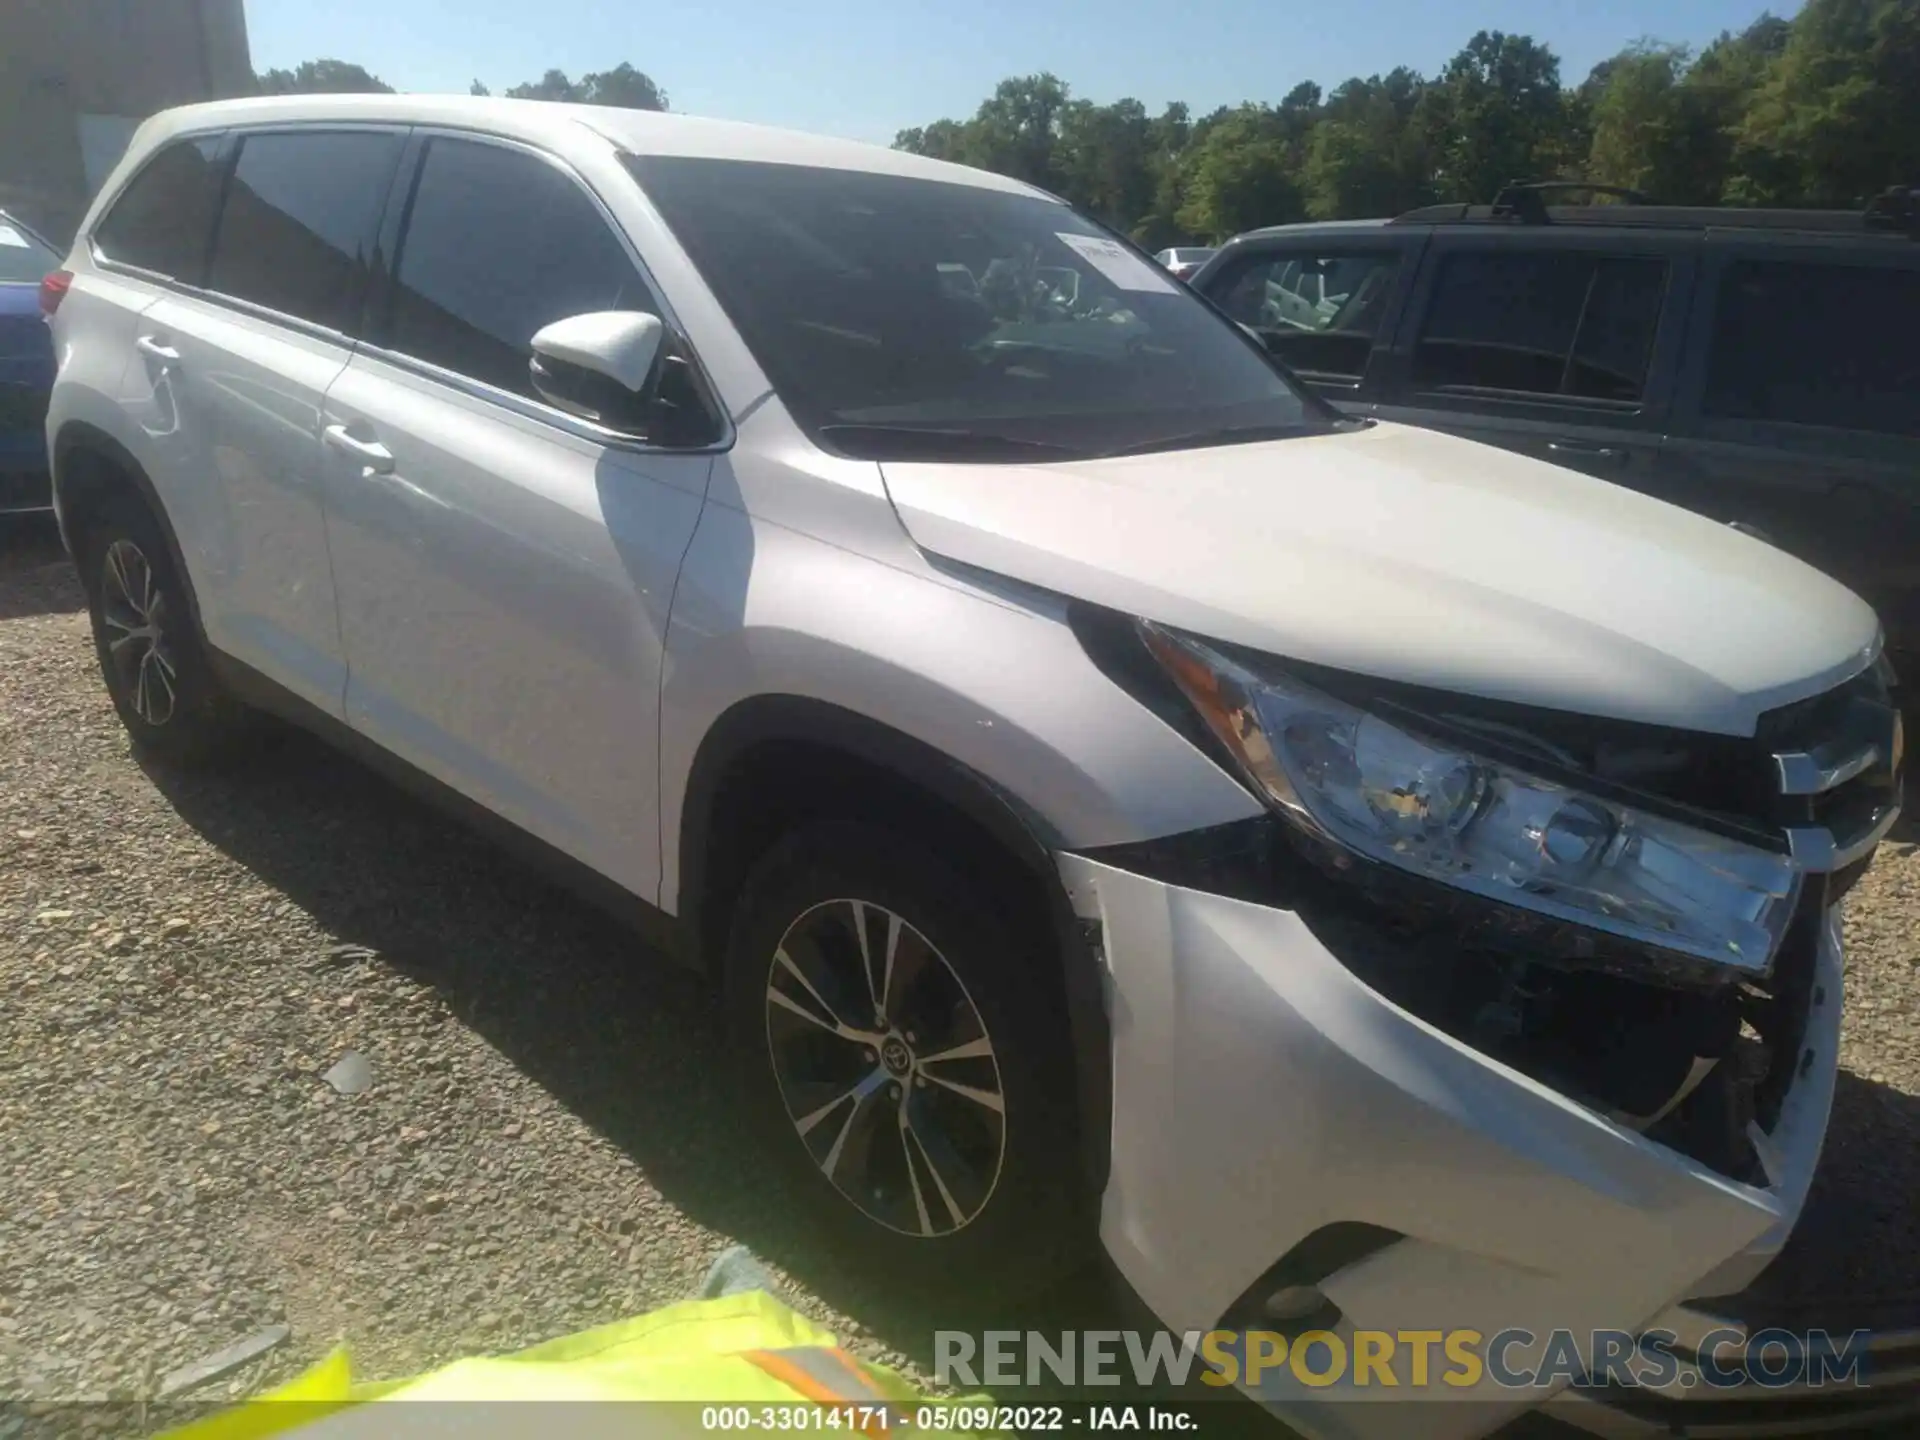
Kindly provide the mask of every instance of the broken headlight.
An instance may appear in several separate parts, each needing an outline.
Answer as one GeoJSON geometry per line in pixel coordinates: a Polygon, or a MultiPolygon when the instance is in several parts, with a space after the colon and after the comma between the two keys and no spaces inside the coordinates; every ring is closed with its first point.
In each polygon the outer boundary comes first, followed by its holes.
{"type": "Polygon", "coordinates": [[[1279,671],[1240,662],[1193,638],[1142,621],[1142,637],[1252,785],[1279,813],[1312,834],[1359,855],[1487,898],[1753,974],[1767,970],[1793,913],[1800,875],[1788,857],[1573,788],[1418,733],[1313,689],[1279,671]]]}

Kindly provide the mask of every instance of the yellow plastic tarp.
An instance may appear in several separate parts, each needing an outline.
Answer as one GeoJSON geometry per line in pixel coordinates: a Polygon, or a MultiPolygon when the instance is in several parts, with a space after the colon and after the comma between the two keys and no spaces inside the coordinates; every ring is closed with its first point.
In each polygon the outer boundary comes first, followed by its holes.
{"type": "MultiPolygon", "coordinates": [[[[835,1337],[760,1290],[709,1301],[692,1301],[557,1339],[507,1356],[465,1358],[414,1377],[374,1383],[356,1382],[346,1349],[337,1349],[287,1384],[231,1409],[166,1432],[161,1440],[251,1440],[298,1431],[302,1437],[492,1433],[613,1434],[695,1433],[704,1428],[701,1405],[790,1406],[803,1397],[743,1356],[748,1352],[836,1346],[835,1337]],[[533,1414],[506,1415],[498,1401],[693,1402],[670,1410],[607,1409],[604,1424],[581,1425],[582,1413],[570,1411],[562,1426],[540,1425],[533,1414]],[[402,1417],[372,1402],[449,1402],[440,1410],[402,1417]]],[[[912,1403],[917,1395],[905,1382],[876,1366],[859,1367],[869,1386],[891,1401],[912,1403]]]]}

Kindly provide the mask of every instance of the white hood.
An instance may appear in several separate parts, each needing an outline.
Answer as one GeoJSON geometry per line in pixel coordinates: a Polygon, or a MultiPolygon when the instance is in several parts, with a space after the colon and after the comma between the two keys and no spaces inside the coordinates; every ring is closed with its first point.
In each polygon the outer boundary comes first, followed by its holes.
{"type": "Polygon", "coordinates": [[[1751,734],[1761,712],[1832,687],[1871,661],[1879,625],[1864,601],[1811,567],[1717,522],[1569,470],[1440,433],[1382,423],[1362,432],[1120,458],[1033,466],[884,462],[886,487],[911,538],[929,553],[1267,653],[1433,688],[1581,713],[1729,734],[1751,734]]]}

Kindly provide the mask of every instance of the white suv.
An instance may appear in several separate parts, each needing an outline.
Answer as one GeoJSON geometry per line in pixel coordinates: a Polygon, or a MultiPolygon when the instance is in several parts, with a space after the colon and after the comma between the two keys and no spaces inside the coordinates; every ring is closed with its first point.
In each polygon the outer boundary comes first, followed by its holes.
{"type": "MultiPolygon", "coordinates": [[[[168,759],[217,757],[252,709],[279,710],[423,782],[627,911],[723,991],[760,1140],[741,1163],[783,1176],[832,1239],[879,1267],[1007,1285],[1041,1276],[1095,1234],[1120,1274],[1168,1326],[1327,1324],[1339,1329],[1645,1326],[1684,1297],[1738,1290],[1780,1246],[1808,1190],[1834,1089],[1841,965],[1836,900],[1895,818],[1900,736],[1874,613],[1816,571],[1726,527],[1562,469],[1439,434],[1339,417],[1296,387],[1245,334],[1125,242],[1024,184],[879,148],[660,114],[466,98],[363,96],[241,101],[170,111],[143,126],[49,288],[60,367],[47,422],[62,531],[85,579],[105,681],[135,744],[168,759]]],[[[1380,1407],[1346,1406],[1336,1428],[1283,1368],[1260,1391],[1304,1423],[1354,1435],[1380,1407]]],[[[1428,1417],[1422,1434],[1479,1433],[1535,1393],[1428,1417]]]]}

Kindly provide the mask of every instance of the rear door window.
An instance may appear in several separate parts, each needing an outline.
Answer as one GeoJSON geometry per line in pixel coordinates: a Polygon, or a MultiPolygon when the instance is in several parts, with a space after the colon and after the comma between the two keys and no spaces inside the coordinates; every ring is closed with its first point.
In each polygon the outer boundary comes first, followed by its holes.
{"type": "Polygon", "coordinates": [[[529,374],[532,335],[554,321],[586,312],[620,310],[660,313],[657,303],[610,225],[583,189],[566,174],[533,155],[493,145],[436,137],[427,148],[400,245],[384,342],[387,348],[507,391],[537,399],[529,374]]]}
{"type": "Polygon", "coordinates": [[[1396,251],[1326,252],[1257,257],[1209,291],[1230,316],[1258,333],[1270,351],[1304,375],[1356,381],[1364,374],[1369,356],[1387,314],[1400,261],[1396,251]]]}
{"type": "Polygon", "coordinates": [[[1705,415],[1726,419],[1824,426],[1911,437],[1920,435],[1920,269],[1745,259],[1730,262],[1720,280],[1702,409],[1705,415]]]}
{"type": "Polygon", "coordinates": [[[219,194],[221,136],[179,141],[162,149],[134,178],[95,228],[94,244],[103,258],[196,285],[201,282],[219,194]]]}
{"type": "Polygon", "coordinates": [[[212,290],[338,331],[352,330],[380,215],[402,141],[398,133],[371,131],[302,131],[244,136],[220,217],[207,284],[212,290]]]}
{"type": "Polygon", "coordinates": [[[1602,256],[1568,251],[1538,252],[1460,251],[1444,257],[1414,351],[1413,381],[1421,389],[1502,392],[1629,403],[1641,400],[1667,282],[1667,262],[1656,258],[1602,256]]]}

